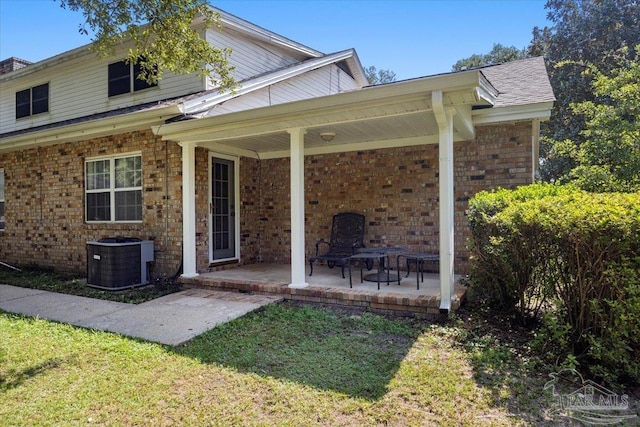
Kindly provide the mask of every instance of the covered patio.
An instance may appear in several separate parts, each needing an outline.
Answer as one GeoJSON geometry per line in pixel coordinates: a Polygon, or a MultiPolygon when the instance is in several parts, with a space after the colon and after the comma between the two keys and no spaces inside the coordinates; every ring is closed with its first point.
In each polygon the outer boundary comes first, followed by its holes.
{"type": "Polygon", "coordinates": [[[464,205],[469,194],[489,186],[525,184],[532,181],[536,168],[540,121],[548,118],[552,103],[546,98],[535,99],[537,81],[548,82],[542,59],[522,61],[518,69],[501,68],[466,71],[420,78],[287,103],[247,109],[247,104],[237,99],[228,99],[220,109],[208,105],[198,114],[152,128],[155,134],[182,147],[183,282],[240,291],[277,293],[320,302],[351,301],[387,309],[415,306],[422,312],[446,313],[458,307],[464,292],[457,282],[454,260],[460,256],[454,242],[464,242],[464,235],[455,225],[464,219],[464,205]],[[307,259],[312,256],[318,232],[317,218],[328,224],[332,214],[349,208],[349,198],[357,198],[359,209],[368,210],[367,224],[378,227],[378,235],[369,235],[365,246],[388,245],[407,247],[410,252],[437,251],[440,260],[438,275],[429,275],[419,292],[411,278],[377,291],[375,282],[361,285],[357,279],[352,290],[336,270],[318,268],[309,278],[307,259]],[[240,159],[255,168],[250,178],[235,170],[238,192],[234,198],[235,252],[225,259],[213,259],[211,232],[214,201],[202,193],[201,177],[208,176],[198,156],[204,148],[211,156],[240,159]],[[416,157],[409,166],[396,167],[394,175],[416,186],[410,168],[429,170],[429,183],[418,183],[420,191],[398,187],[390,181],[377,188],[358,168],[372,168],[378,153],[392,151],[395,157],[385,160],[393,163],[406,153],[416,157]],[[375,213],[393,206],[401,197],[407,211],[415,205],[428,212],[407,214],[411,227],[399,241],[387,239],[383,224],[375,219],[375,213]],[[432,248],[424,248],[421,239],[411,237],[427,225],[434,240],[432,248]],[[329,164],[312,170],[315,162],[349,156],[337,173],[329,164]],[[456,165],[453,148],[464,143],[465,162],[456,165]],[[464,174],[467,181],[461,197],[456,201],[457,177],[464,174]],[[479,159],[488,162],[492,178],[485,183],[485,167],[479,159]],[[314,233],[308,233],[310,210],[314,209],[314,233]],[[271,228],[252,233],[256,221],[271,228]],[[477,125],[490,129],[478,140],[477,125]],[[287,160],[287,171],[269,174],[283,165],[282,160],[287,160]],[[386,192],[387,202],[370,196],[386,192]],[[340,174],[340,188],[331,187],[340,174]],[[244,236],[255,237],[251,248],[244,236]],[[314,195],[304,194],[312,185],[314,195]],[[286,179],[286,192],[279,190],[286,179]],[[205,221],[210,233],[202,232],[205,221]],[[421,164],[428,154],[428,164],[421,164]]]}
{"type": "MultiPolygon", "coordinates": [[[[203,287],[244,293],[277,295],[289,300],[322,304],[329,304],[368,310],[382,314],[405,315],[420,317],[434,317],[440,314],[440,281],[438,273],[424,272],[424,281],[420,281],[420,289],[417,289],[416,272],[412,271],[407,278],[404,270],[400,272],[401,282],[381,283],[379,292],[377,288],[377,283],[368,281],[360,282],[360,269],[354,265],[353,270],[353,288],[349,287],[349,273],[346,271],[346,279],[341,277],[340,268],[329,268],[323,265],[315,266],[313,276],[307,277],[307,286],[303,288],[293,288],[289,286],[291,282],[291,269],[289,265],[281,264],[251,264],[238,267],[201,274],[196,277],[181,279],[186,286],[203,287]]],[[[454,287],[455,297],[451,310],[456,310],[465,297],[466,287],[459,283],[460,276],[456,274],[454,287]]],[[[392,270],[391,274],[394,278],[397,272],[392,270]]],[[[305,273],[309,273],[308,265],[305,273]]]]}

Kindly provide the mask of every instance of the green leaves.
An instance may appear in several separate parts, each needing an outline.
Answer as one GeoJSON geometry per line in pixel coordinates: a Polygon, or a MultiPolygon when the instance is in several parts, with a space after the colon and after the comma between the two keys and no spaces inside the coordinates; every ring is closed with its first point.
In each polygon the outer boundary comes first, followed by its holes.
{"type": "Polygon", "coordinates": [[[128,51],[127,59],[141,66],[141,73],[137,77],[151,84],[156,84],[166,71],[176,74],[196,73],[201,76],[211,79],[212,84],[223,89],[231,89],[236,85],[232,75],[233,70],[228,61],[231,49],[212,46],[204,37],[205,29],[219,26],[219,17],[208,5],[207,0],[61,0],[61,6],[74,11],[81,11],[86,20],[78,29],[83,34],[94,33],[94,42],[92,49],[104,57],[114,55],[117,47],[131,40],[133,45],[128,51]]]}
{"type": "Polygon", "coordinates": [[[573,113],[584,117],[586,125],[581,133],[586,139],[580,146],[575,145],[574,152],[578,165],[567,175],[567,179],[575,181],[580,187],[590,191],[608,192],[613,191],[635,191],[640,189],[640,123],[637,119],[640,115],[640,45],[637,45],[635,57],[630,58],[625,55],[617,57],[618,67],[608,72],[601,71],[594,65],[588,65],[584,72],[593,76],[593,91],[597,100],[570,104],[573,113]]]}
{"type": "Polygon", "coordinates": [[[499,43],[495,43],[491,51],[486,54],[475,54],[467,58],[458,61],[452,66],[452,71],[457,71],[481,67],[482,66],[493,65],[523,59],[528,57],[525,49],[519,49],[514,46],[504,46],[499,43]]]}
{"type": "Polygon", "coordinates": [[[635,379],[640,369],[640,325],[638,318],[640,309],[640,193],[589,193],[572,186],[535,184],[510,191],[483,192],[470,201],[469,216],[472,234],[470,245],[472,256],[471,286],[489,306],[506,311],[526,322],[527,316],[541,319],[543,324],[538,340],[541,348],[558,360],[568,360],[572,357],[593,374],[609,382],[624,380],[626,375],[635,379]]]}
{"type": "Polygon", "coordinates": [[[396,81],[396,74],[391,70],[377,70],[375,66],[364,67],[365,74],[367,78],[368,83],[372,85],[379,84],[390,83],[396,81]]]}
{"type": "Polygon", "coordinates": [[[585,68],[585,64],[591,64],[606,74],[615,69],[624,70],[629,68],[627,61],[633,57],[633,51],[624,48],[634,46],[640,39],[640,2],[624,0],[549,0],[545,7],[549,11],[548,18],[554,24],[552,28],[534,29],[534,39],[529,49],[538,54],[542,54],[546,58],[552,85],[557,99],[550,120],[543,123],[542,132],[545,137],[541,145],[541,150],[544,160],[541,165],[541,177],[547,181],[555,181],[570,178],[569,171],[577,166],[575,160],[560,153],[554,149],[554,141],[571,140],[578,149],[589,136],[582,133],[586,127],[584,115],[573,111],[569,104],[578,104],[585,101],[592,101],[597,104],[607,104],[606,97],[596,93],[593,70],[589,67],[585,68]]]}

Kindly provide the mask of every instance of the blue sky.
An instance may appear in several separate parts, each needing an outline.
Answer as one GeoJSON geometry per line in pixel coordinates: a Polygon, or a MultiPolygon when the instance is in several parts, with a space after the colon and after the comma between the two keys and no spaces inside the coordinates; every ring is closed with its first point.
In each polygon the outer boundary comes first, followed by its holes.
{"type": "MultiPolygon", "coordinates": [[[[465,0],[355,1],[337,0],[327,1],[213,0],[213,5],[246,20],[325,53],[330,53],[355,47],[363,66],[375,65],[378,69],[389,69],[395,72],[399,80],[451,71],[451,67],[457,60],[468,57],[475,53],[488,53],[495,42],[523,49],[530,43],[533,27],[549,25],[544,7],[546,0],[465,0]]],[[[80,14],[61,9],[59,1],[47,0],[0,0],[0,60],[13,56],[34,62],[59,54],[90,42],[90,38],[78,34],[78,26],[83,20],[80,14]]]]}

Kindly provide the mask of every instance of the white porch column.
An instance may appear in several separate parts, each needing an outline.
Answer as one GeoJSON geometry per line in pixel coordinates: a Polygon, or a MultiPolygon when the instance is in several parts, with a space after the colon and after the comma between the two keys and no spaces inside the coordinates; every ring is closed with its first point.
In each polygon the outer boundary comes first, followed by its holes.
{"type": "Polygon", "coordinates": [[[533,119],[532,122],[532,182],[535,182],[537,177],[537,173],[539,169],[539,162],[540,140],[540,119],[533,119]]]}
{"type": "Polygon", "coordinates": [[[304,186],[304,137],[306,130],[302,128],[289,129],[290,139],[290,194],[291,216],[291,283],[288,287],[297,288],[302,288],[309,285],[304,281],[306,277],[305,270],[305,220],[304,205],[305,201],[304,186]]]}
{"type": "Polygon", "coordinates": [[[183,272],[182,277],[188,278],[198,276],[196,265],[196,213],[195,190],[195,154],[196,144],[192,143],[180,143],[182,150],[182,173],[183,213],[183,272]]]}
{"type": "Polygon", "coordinates": [[[443,104],[443,96],[441,91],[433,91],[432,96],[432,104],[439,130],[439,220],[440,294],[441,300],[440,311],[449,311],[451,307],[451,301],[455,299],[454,284],[454,215],[455,208],[454,199],[454,173],[453,138],[453,109],[445,108],[443,104]]]}

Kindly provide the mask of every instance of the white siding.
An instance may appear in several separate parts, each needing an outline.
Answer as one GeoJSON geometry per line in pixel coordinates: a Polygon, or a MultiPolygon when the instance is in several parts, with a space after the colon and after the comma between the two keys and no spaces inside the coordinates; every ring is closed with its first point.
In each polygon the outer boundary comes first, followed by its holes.
{"type": "Polygon", "coordinates": [[[265,42],[244,36],[233,30],[227,29],[220,31],[212,29],[207,31],[206,35],[208,42],[217,47],[229,47],[232,51],[229,60],[231,65],[236,67],[234,78],[239,81],[285,67],[289,65],[297,63],[309,58],[299,53],[282,48],[274,45],[270,45],[265,42]]]}
{"type": "MultiPolygon", "coordinates": [[[[117,109],[193,94],[212,87],[205,87],[204,80],[196,74],[177,76],[166,72],[158,86],[129,94],[108,98],[108,64],[120,60],[124,57],[126,47],[121,50],[119,56],[104,61],[91,52],[81,55],[62,55],[51,60],[49,65],[40,70],[0,82],[0,134],[107,112],[117,109]],[[20,90],[49,82],[49,112],[15,120],[15,93],[20,90]]],[[[214,29],[205,31],[205,36],[209,42],[216,46],[231,48],[230,64],[236,67],[234,77],[238,82],[310,59],[307,54],[249,36],[231,29],[220,31],[214,29]]],[[[216,109],[214,114],[281,103],[327,95],[358,87],[350,76],[334,64],[230,101],[216,109]]]]}
{"type": "Polygon", "coordinates": [[[55,64],[30,74],[6,81],[0,82],[0,133],[1,133],[54,123],[144,103],[162,100],[196,92],[203,90],[203,79],[195,75],[175,76],[166,72],[157,87],[108,98],[108,64],[122,58],[115,58],[104,60],[98,59],[93,52],[80,57],[55,64]],[[15,115],[15,92],[47,82],[49,82],[49,112],[16,120],[15,115]]]}
{"type": "Polygon", "coordinates": [[[248,94],[237,97],[222,104],[211,110],[208,116],[212,116],[295,101],[334,94],[347,90],[357,89],[358,85],[351,77],[334,64],[306,73],[248,94]]]}

